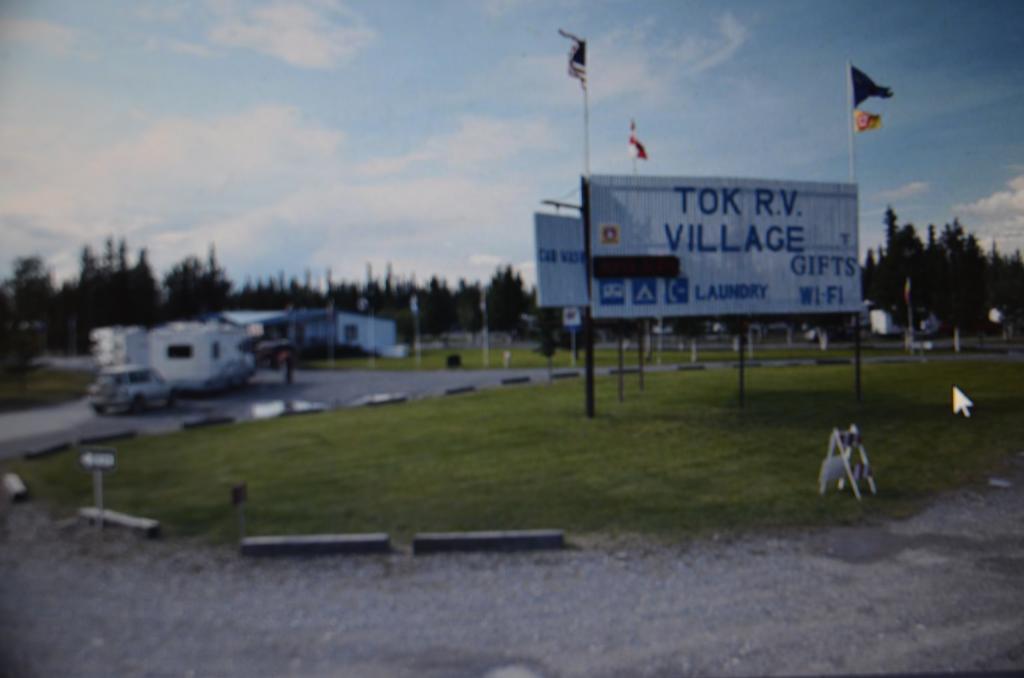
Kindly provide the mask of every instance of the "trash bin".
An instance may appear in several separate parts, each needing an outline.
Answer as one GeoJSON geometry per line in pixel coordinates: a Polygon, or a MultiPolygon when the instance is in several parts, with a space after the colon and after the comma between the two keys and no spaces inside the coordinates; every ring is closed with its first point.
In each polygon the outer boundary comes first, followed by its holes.
{"type": "Polygon", "coordinates": [[[448,368],[457,368],[461,367],[461,356],[458,354],[452,354],[448,356],[447,355],[446,364],[448,368]]]}

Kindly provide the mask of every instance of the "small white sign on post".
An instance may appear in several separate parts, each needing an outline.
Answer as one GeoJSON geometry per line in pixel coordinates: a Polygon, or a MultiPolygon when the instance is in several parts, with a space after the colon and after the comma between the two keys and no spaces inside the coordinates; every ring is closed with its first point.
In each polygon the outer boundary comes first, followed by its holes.
{"type": "Polygon", "coordinates": [[[563,326],[569,331],[574,333],[580,329],[582,325],[582,319],[579,307],[565,307],[563,310],[563,326]]]}
{"type": "Polygon", "coordinates": [[[83,470],[92,473],[94,497],[98,518],[97,523],[100,531],[103,527],[104,512],[103,493],[103,474],[116,471],[116,449],[101,447],[81,447],[79,455],[79,465],[83,470]]]}
{"type": "Polygon", "coordinates": [[[841,431],[836,427],[832,431],[826,456],[821,465],[819,476],[819,494],[824,495],[829,483],[835,480],[838,491],[844,489],[846,480],[850,481],[851,489],[858,500],[862,500],[858,483],[862,480],[867,482],[873,495],[878,493],[872,470],[857,424],[851,424],[847,431],[841,431]],[[860,461],[851,462],[854,451],[858,452],[860,461]]]}

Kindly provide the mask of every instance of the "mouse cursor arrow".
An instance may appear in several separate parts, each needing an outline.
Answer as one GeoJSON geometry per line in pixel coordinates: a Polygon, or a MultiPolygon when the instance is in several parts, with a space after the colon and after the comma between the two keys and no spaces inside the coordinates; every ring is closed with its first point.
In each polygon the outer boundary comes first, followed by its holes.
{"type": "Polygon", "coordinates": [[[964,392],[955,385],[952,386],[952,410],[954,415],[962,413],[967,418],[971,417],[970,409],[974,403],[964,392]]]}

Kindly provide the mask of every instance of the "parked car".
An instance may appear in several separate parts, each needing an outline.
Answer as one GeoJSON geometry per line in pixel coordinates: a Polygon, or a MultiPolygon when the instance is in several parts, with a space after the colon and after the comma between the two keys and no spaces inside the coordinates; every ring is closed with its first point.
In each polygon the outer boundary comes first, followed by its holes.
{"type": "Polygon", "coordinates": [[[98,413],[116,410],[139,412],[151,406],[173,406],[175,398],[173,390],[157,371],[147,367],[138,365],[121,365],[102,369],[94,385],[89,386],[88,397],[91,406],[98,413]]]}

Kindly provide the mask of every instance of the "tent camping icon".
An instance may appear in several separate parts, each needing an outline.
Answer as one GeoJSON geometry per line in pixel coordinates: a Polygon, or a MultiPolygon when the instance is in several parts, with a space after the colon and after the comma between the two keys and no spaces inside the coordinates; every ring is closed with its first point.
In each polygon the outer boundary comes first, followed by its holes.
{"type": "Polygon", "coordinates": [[[653,305],[657,303],[657,293],[656,295],[657,281],[655,278],[639,278],[632,281],[633,296],[632,299],[634,305],[653,305]]]}

